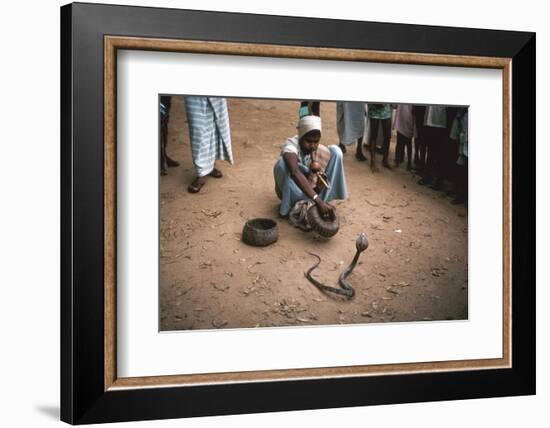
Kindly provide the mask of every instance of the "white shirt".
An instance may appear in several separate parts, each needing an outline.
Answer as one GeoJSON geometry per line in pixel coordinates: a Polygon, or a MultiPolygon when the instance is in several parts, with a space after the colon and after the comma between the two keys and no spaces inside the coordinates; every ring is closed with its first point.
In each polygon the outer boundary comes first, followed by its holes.
{"type": "Polygon", "coordinates": [[[280,154],[281,156],[285,153],[292,153],[297,155],[299,162],[309,167],[309,165],[311,162],[311,154],[303,155],[300,149],[299,143],[299,139],[297,135],[288,138],[282,145],[280,154]]]}

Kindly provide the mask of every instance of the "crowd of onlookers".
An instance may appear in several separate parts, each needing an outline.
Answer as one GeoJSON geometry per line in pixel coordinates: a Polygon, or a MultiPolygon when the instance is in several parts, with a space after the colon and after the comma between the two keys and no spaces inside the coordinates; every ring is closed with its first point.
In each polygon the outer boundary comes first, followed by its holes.
{"type": "MultiPolygon", "coordinates": [[[[377,154],[382,154],[382,166],[389,169],[398,168],[406,161],[406,168],[419,175],[418,183],[438,191],[444,191],[452,197],[455,204],[467,203],[468,189],[468,109],[464,107],[434,105],[384,104],[357,102],[336,102],[336,118],[340,149],[345,154],[351,146],[355,146],[355,158],[359,161],[368,161],[373,172],[378,171],[376,160],[377,154]],[[396,132],[395,152],[391,159],[390,152],[392,129],[396,132]],[[363,153],[365,144],[368,148],[368,153],[363,153]]],[[[189,192],[195,193],[199,191],[207,178],[221,178],[223,173],[215,167],[215,160],[226,160],[233,164],[229,119],[226,98],[185,96],[185,104],[192,150],[193,162],[196,172],[196,178],[188,187],[189,192]]],[[[169,157],[166,152],[168,120],[170,114],[171,96],[162,96],[160,100],[161,144],[160,150],[161,174],[166,173],[166,167],[177,166],[177,162],[169,157]]],[[[321,102],[317,101],[301,101],[299,109],[299,117],[314,116],[320,117],[321,102]]]]}
{"type": "MultiPolygon", "coordinates": [[[[464,107],[429,105],[395,104],[384,104],[353,102],[337,102],[337,126],[341,149],[345,154],[349,146],[355,146],[355,158],[359,161],[369,161],[373,172],[378,170],[376,163],[376,153],[382,154],[382,166],[389,169],[396,168],[406,161],[406,168],[417,173],[419,177],[418,184],[427,186],[438,191],[444,191],[453,198],[453,204],[467,203],[468,175],[468,109],[464,107]],[[396,130],[396,142],[393,160],[390,156],[390,145],[392,129],[396,130]],[[365,142],[370,152],[369,160],[363,150],[365,142]]],[[[311,114],[320,116],[320,101],[302,101],[300,108],[300,116],[311,114]]]]}

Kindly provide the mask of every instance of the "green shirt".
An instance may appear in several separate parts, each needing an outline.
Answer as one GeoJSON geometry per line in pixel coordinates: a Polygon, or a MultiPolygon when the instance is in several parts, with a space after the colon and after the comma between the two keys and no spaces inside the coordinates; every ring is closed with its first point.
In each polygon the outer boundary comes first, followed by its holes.
{"type": "Polygon", "coordinates": [[[368,117],[374,119],[387,119],[391,118],[391,109],[389,104],[370,104],[369,102],[368,107],[368,117]]]}

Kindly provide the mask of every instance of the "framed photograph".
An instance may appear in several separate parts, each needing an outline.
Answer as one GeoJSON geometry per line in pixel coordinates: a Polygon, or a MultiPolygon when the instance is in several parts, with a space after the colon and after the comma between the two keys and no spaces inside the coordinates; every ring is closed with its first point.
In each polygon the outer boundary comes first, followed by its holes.
{"type": "Polygon", "coordinates": [[[61,7],[61,232],[61,419],[76,424],[535,394],[535,33],[75,3],[61,7]]]}

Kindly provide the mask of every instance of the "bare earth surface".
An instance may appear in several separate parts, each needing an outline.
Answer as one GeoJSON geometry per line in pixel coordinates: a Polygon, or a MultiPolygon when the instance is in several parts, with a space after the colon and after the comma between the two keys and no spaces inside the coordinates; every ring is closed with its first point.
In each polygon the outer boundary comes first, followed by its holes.
{"type": "MultiPolygon", "coordinates": [[[[345,201],[334,201],[341,222],[340,232],[329,241],[301,231],[277,216],[279,201],[275,193],[272,169],[284,140],[295,133],[298,105],[296,101],[228,99],[235,165],[217,161],[225,176],[220,179],[210,178],[199,194],[189,194],[186,189],[194,177],[187,126],[182,97],[173,97],[168,139],[168,154],[180,162],[180,167],[169,169],[167,176],[161,177],[160,198],[160,330],[172,330],[395,322],[467,319],[468,315],[467,262],[467,210],[463,205],[453,206],[444,194],[417,185],[418,178],[403,168],[371,174],[367,162],[356,162],[351,147],[343,158],[350,197],[345,201]],[[369,247],[348,279],[357,292],[355,298],[350,301],[325,295],[308,282],[303,273],[317,261],[307,251],[319,254],[323,260],[313,275],[324,284],[337,286],[338,275],[351,261],[355,253],[355,239],[362,230],[369,238],[369,247]],[[245,221],[257,217],[275,218],[279,225],[279,241],[269,247],[257,248],[242,243],[240,237],[245,221]]],[[[338,144],[334,103],[322,103],[323,134],[321,143],[338,144]]],[[[393,162],[394,138],[390,158],[393,162]]],[[[381,155],[376,156],[380,167],[381,155]]]]}

